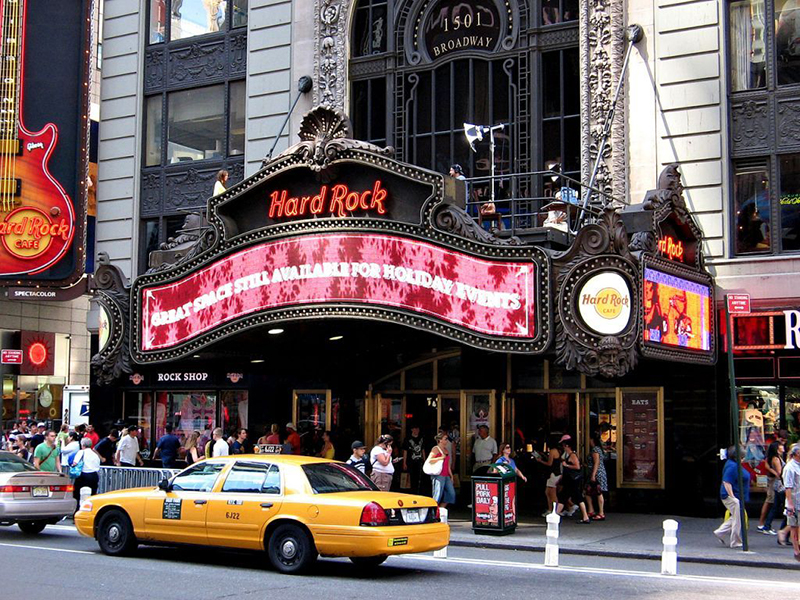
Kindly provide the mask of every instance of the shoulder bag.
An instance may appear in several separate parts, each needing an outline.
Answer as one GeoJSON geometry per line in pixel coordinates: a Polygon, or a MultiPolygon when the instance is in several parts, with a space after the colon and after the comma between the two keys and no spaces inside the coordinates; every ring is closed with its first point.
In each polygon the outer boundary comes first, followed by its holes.
{"type": "Polygon", "coordinates": [[[430,462],[432,458],[438,458],[439,456],[443,456],[441,452],[435,456],[430,452],[423,466],[423,472],[428,475],[433,476],[437,476],[441,475],[443,468],[444,463],[444,459],[434,462],[430,462]]]}
{"type": "Polygon", "coordinates": [[[84,465],[84,461],[83,459],[85,450],[80,451],[81,456],[80,460],[76,462],[77,454],[73,455],[72,460],[71,459],[72,464],[69,468],[69,476],[74,479],[77,479],[82,473],[84,465]]]}

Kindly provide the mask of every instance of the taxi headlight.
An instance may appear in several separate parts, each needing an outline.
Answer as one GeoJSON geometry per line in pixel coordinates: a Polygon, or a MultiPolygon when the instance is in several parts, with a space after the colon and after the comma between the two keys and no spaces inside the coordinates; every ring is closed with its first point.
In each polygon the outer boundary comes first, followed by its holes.
{"type": "Polygon", "coordinates": [[[93,504],[91,500],[87,500],[82,503],[82,504],[79,510],[79,511],[84,512],[91,512],[93,509],[93,504]]]}

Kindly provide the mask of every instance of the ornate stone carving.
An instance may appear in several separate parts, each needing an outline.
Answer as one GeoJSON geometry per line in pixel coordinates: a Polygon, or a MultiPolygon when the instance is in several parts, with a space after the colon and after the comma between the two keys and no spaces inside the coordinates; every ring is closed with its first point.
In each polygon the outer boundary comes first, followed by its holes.
{"type": "Polygon", "coordinates": [[[800,101],[796,99],[791,101],[779,102],[777,110],[778,114],[777,125],[779,144],[782,146],[795,145],[800,141],[800,101]]]}
{"type": "Polygon", "coordinates": [[[766,147],[769,133],[769,110],[766,102],[747,101],[731,108],[732,128],[732,138],[734,142],[734,151],[744,151],[766,147]]]}
{"type": "Polygon", "coordinates": [[[149,259],[151,267],[147,272],[152,273],[161,271],[195,257],[213,245],[216,238],[214,230],[201,213],[191,213],[186,216],[184,223],[174,238],[170,238],[160,245],[159,249],[151,253],[149,259]]]}
{"type": "Polygon", "coordinates": [[[344,111],[346,69],[347,25],[350,21],[348,16],[351,0],[315,0],[315,32],[314,69],[316,73],[313,99],[314,105],[321,105],[344,111]]]}
{"type": "Polygon", "coordinates": [[[183,208],[192,208],[204,206],[213,191],[214,179],[218,169],[206,170],[200,170],[192,167],[184,171],[173,173],[168,173],[166,179],[165,210],[169,212],[183,208]]]}
{"type": "Polygon", "coordinates": [[[320,174],[324,181],[330,174],[329,169],[330,165],[338,156],[342,152],[349,149],[358,149],[389,157],[394,156],[394,150],[390,147],[382,148],[370,143],[351,139],[351,128],[349,120],[342,112],[324,106],[320,106],[313,109],[304,115],[298,134],[301,141],[283,152],[278,158],[286,156],[299,156],[313,170],[320,174]]]}
{"type": "Polygon", "coordinates": [[[108,343],[90,360],[98,385],[108,385],[124,374],[131,372],[131,355],[129,349],[129,332],[128,323],[130,300],[130,290],[125,277],[118,267],[111,264],[108,255],[103,252],[98,255],[97,262],[98,266],[92,279],[95,297],[100,304],[104,307],[110,318],[108,343]]]}
{"type": "Polygon", "coordinates": [[[162,182],[161,171],[156,172],[146,172],[142,174],[140,195],[141,209],[142,216],[153,215],[159,215],[162,211],[162,182]]]}
{"type": "Polygon", "coordinates": [[[159,89],[164,86],[165,62],[163,49],[148,50],[145,55],[145,91],[149,91],[159,89]]]}
{"type": "Polygon", "coordinates": [[[488,232],[479,225],[475,221],[468,213],[459,207],[452,205],[443,205],[436,213],[433,220],[435,227],[439,230],[478,242],[496,245],[523,245],[519,237],[500,238],[492,232],[488,232]]]}
{"type": "Polygon", "coordinates": [[[597,221],[582,228],[570,248],[554,258],[557,290],[556,343],[556,361],[571,370],[577,370],[590,376],[619,377],[634,369],[638,359],[636,344],[638,337],[638,322],[635,307],[631,307],[631,319],[626,329],[614,336],[602,335],[581,324],[575,310],[574,296],[578,293],[583,282],[596,273],[606,271],[617,273],[626,280],[630,288],[629,301],[633,302],[638,296],[638,273],[634,257],[630,254],[628,234],[618,211],[609,207],[604,210],[597,221]]]}
{"type": "Polygon", "coordinates": [[[241,33],[230,37],[229,42],[229,56],[230,74],[235,75],[240,74],[244,75],[246,72],[247,50],[247,35],[245,31],[241,33]]]}
{"type": "Polygon", "coordinates": [[[186,84],[221,78],[225,75],[226,60],[225,45],[224,41],[204,44],[195,43],[188,47],[169,50],[169,84],[186,84]]]}
{"type": "MultiPolygon", "coordinates": [[[[625,34],[624,2],[620,0],[590,0],[581,4],[580,14],[581,96],[582,114],[588,118],[582,119],[581,143],[582,151],[582,177],[584,181],[589,181],[592,167],[597,156],[605,119],[612,105],[613,94],[621,73],[626,43],[625,34]]],[[[617,198],[625,198],[625,116],[623,96],[620,100],[611,129],[611,136],[605,148],[595,182],[596,188],[617,198]]]]}

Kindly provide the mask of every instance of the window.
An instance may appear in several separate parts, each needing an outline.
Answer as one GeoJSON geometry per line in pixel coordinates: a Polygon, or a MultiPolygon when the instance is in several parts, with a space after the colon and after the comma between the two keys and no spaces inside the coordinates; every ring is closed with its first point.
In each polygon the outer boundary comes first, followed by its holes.
{"type": "Polygon", "coordinates": [[[733,91],[747,90],[764,87],[766,83],[766,73],[765,38],[766,34],[765,21],[765,9],[764,0],[738,0],[731,3],[730,14],[731,76],[731,87],[733,91]]]}
{"type": "Polygon", "coordinates": [[[182,393],[158,392],[157,397],[155,436],[157,440],[165,434],[165,428],[167,424],[172,425],[174,435],[178,436],[182,444],[195,431],[201,434],[207,430],[212,430],[216,427],[217,397],[216,393],[197,392],[193,393],[182,393]]]}
{"type": "Polygon", "coordinates": [[[221,158],[224,154],[225,135],[224,96],[224,85],[174,92],[168,95],[168,128],[167,163],[172,164],[180,162],[201,160],[213,158],[221,158]]]}
{"type": "Polygon", "coordinates": [[[729,55],[731,121],[732,187],[732,250],[736,255],[771,254],[800,251],[800,143],[793,120],[797,107],[794,97],[800,81],[800,10],[796,0],[733,0],[729,6],[729,55]]]}
{"type": "Polygon", "coordinates": [[[234,28],[246,26],[248,17],[248,0],[149,0],[149,43],[153,44],[190,38],[195,36],[225,31],[229,28],[228,23],[234,28]],[[166,27],[169,26],[169,34],[166,27]],[[169,13],[169,24],[167,17],[169,13]]]}
{"type": "Polygon", "coordinates": [[[763,165],[743,166],[737,169],[734,176],[733,187],[734,205],[736,214],[735,237],[736,250],[737,254],[769,252],[770,248],[770,217],[769,176],[767,166],[763,165]]]}
{"type": "Polygon", "coordinates": [[[577,49],[542,53],[542,86],[543,112],[542,137],[543,161],[541,168],[562,172],[579,180],[580,159],[579,58],[577,49]]]}
{"type": "Polygon", "coordinates": [[[176,476],[172,481],[172,488],[176,491],[197,491],[206,492],[211,491],[219,474],[224,469],[225,463],[215,463],[203,462],[196,465],[176,476]]]}
{"type": "Polygon", "coordinates": [[[281,489],[279,468],[275,465],[237,462],[229,473],[223,485],[222,492],[241,493],[254,493],[281,494],[281,489]]]}
{"type": "Polygon", "coordinates": [[[245,81],[237,81],[230,84],[229,148],[228,153],[229,156],[244,154],[245,138],[245,104],[246,94],[245,81]]]}
{"type": "Polygon", "coordinates": [[[248,391],[229,390],[221,392],[222,406],[222,428],[226,431],[235,431],[248,428],[248,391]]]}
{"type": "Polygon", "coordinates": [[[576,21],[578,18],[578,0],[542,0],[541,4],[542,8],[541,13],[542,25],[546,26],[569,21],[576,21]]]}
{"type": "Polygon", "coordinates": [[[357,33],[353,41],[352,55],[355,57],[384,53],[387,49],[387,26],[388,18],[386,0],[362,0],[358,5],[355,12],[355,29],[357,33]]]}
{"type": "Polygon", "coordinates": [[[371,480],[359,471],[345,464],[333,463],[308,464],[302,467],[314,493],[318,494],[355,491],[373,491],[378,489],[371,480]]]}
{"type": "Polygon", "coordinates": [[[153,166],[161,164],[162,142],[162,95],[148,97],[145,102],[145,155],[144,162],[145,166],[153,166]]]}

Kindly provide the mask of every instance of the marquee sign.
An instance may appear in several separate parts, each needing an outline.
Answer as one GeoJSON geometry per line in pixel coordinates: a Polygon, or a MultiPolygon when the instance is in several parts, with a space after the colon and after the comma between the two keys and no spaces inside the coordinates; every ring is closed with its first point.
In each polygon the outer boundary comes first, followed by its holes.
{"type": "MultiPolygon", "coordinates": [[[[137,278],[131,286],[128,334],[130,355],[139,363],[156,363],[186,356],[236,332],[274,322],[319,318],[374,319],[427,330],[469,345],[507,352],[545,352],[551,340],[549,255],[539,247],[522,245],[516,238],[500,239],[480,228],[462,208],[467,194],[462,181],[395,161],[388,150],[349,139],[349,123],[337,112],[319,107],[304,117],[300,142],[266,165],[260,172],[209,201],[208,226],[184,256],[137,278]]],[[[121,358],[112,328],[105,354],[97,363],[108,371],[121,358]]],[[[111,290],[103,290],[103,299],[110,300],[111,290]]]]}
{"type": "Polygon", "coordinates": [[[0,52],[4,66],[0,86],[3,110],[0,124],[0,284],[4,278],[18,284],[59,287],[72,284],[82,276],[85,258],[85,233],[88,166],[88,87],[90,48],[90,1],[54,3],[43,0],[3,0],[0,52]]]}
{"type": "Polygon", "coordinates": [[[479,52],[490,53],[500,49],[507,50],[513,47],[519,20],[518,10],[515,3],[508,0],[424,0],[416,4],[412,14],[411,26],[406,28],[406,42],[407,56],[410,63],[431,62],[459,53],[479,52]]]}

